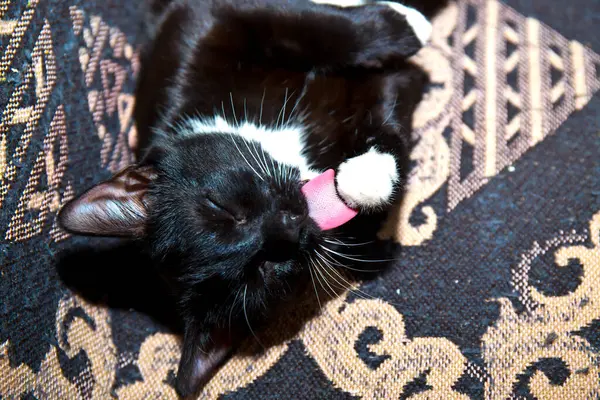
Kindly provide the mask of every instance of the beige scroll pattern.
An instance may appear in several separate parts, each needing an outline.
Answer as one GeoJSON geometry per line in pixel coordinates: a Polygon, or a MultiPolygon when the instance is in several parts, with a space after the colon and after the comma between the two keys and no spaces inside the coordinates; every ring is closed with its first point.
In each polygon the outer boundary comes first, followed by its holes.
{"type": "MultiPolygon", "coordinates": [[[[433,44],[414,59],[428,71],[437,86],[425,97],[415,116],[416,135],[421,139],[413,155],[417,167],[410,177],[408,194],[403,204],[395,209],[382,234],[406,245],[418,245],[434,236],[438,217],[430,206],[421,208],[427,219],[424,225],[412,227],[409,216],[448,182],[449,188],[448,211],[470,196],[489,179],[555,130],[570,113],[583,107],[600,86],[594,69],[600,58],[578,42],[569,42],[536,20],[524,17],[497,1],[466,0],[448,8],[435,22],[433,44]],[[460,145],[474,147],[474,170],[464,179],[460,180],[460,145]],[[517,90],[506,85],[505,75],[517,68],[523,77],[517,90]],[[505,121],[505,99],[521,110],[517,120],[505,121]],[[474,107],[477,122],[474,127],[464,126],[461,113],[474,107]],[[551,67],[565,74],[554,88],[547,84],[551,67]],[[473,43],[493,50],[469,56],[464,49],[473,43]],[[475,77],[475,86],[464,94],[462,84],[465,72],[475,77]],[[557,113],[543,99],[557,100],[564,95],[567,99],[557,113]],[[507,41],[519,49],[509,56],[496,51],[507,41]],[[466,22],[467,7],[475,7],[475,23],[469,26],[466,22]],[[452,129],[451,141],[443,137],[446,128],[452,129]],[[563,48],[562,55],[549,48],[563,48]]],[[[501,317],[482,337],[482,353],[486,368],[485,399],[502,400],[509,398],[518,375],[543,358],[561,358],[572,372],[562,386],[551,385],[544,373],[536,372],[530,382],[530,391],[539,399],[589,399],[599,396],[598,357],[583,338],[573,333],[600,317],[600,294],[595,286],[600,280],[600,212],[590,223],[591,246],[565,244],[556,251],[557,266],[564,266],[570,258],[578,259],[585,269],[581,283],[573,293],[555,297],[545,296],[524,280],[519,288],[531,305],[523,315],[517,314],[507,299],[500,299],[501,317]]],[[[467,369],[466,360],[456,345],[444,338],[407,338],[403,316],[391,305],[375,299],[348,301],[343,297],[326,304],[321,315],[308,323],[298,338],[326,376],[340,389],[363,398],[397,398],[405,385],[424,373],[430,389],[413,396],[418,399],[467,399],[452,388],[467,369]],[[352,346],[366,327],[375,327],[384,333],[381,341],[368,347],[373,353],[390,356],[374,371],[366,366],[352,346]]],[[[25,365],[11,365],[8,358],[11,342],[0,344],[0,397],[11,399],[31,392],[39,398],[84,398],[109,399],[116,380],[118,359],[111,335],[109,311],[69,295],[61,300],[56,317],[58,344],[47,353],[38,372],[25,365]],[[90,362],[73,383],[65,377],[57,357],[62,351],[69,359],[83,353],[90,362]],[[83,310],[86,320],[72,311],[83,310]]],[[[74,34],[82,39],[79,56],[88,93],[88,105],[102,144],[102,167],[117,169],[129,160],[128,149],[135,146],[136,135],[132,120],[133,96],[122,91],[124,70],[137,74],[139,57],[118,30],[76,8],[70,8],[74,34]],[[119,133],[107,132],[106,126],[117,117],[119,133]],[[102,50],[110,48],[111,58],[102,58],[102,50]]],[[[45,24],[35,45],[33,63],[3,109],[0,130],[0,204],[18,176],[15,167],[24,156],[37,122],[57,81],[50,25],[45,24]],[[18,150],[8,154],[6,133],[17,126],[23,133],[18,150]],[[35,104],[21,104],[21,92],[29,86],[36,87],[35,104]]],[[[67,158],[64,109],[58,108],[43,151],[38,157],[30,189],[16,218],[21,218],[23,210],[50,213],[67,197],[63,175],[67,158]],[[42,173],[47,173],[51,187],[43,190],[35,187],[42,173]],[[62,200],[55,195],[64,192],[62,200]]],[[[174,389],[167,383],[168,375],[176,370],[180,350],[177,336],[160,333],[146,337],[134,362],[144,379],[115,389],[121,399],[175,399],[174,389]]],[[[260,357],[235,357],[217,374],[200,397],[211,399],[246,386],[263,375],[287,352],[288,344],[283,342],[260,357]]],[[[21,16],[13,20],[4,15],[10,0],[0,0],[0,34],[12,36],[7,48],[0,50],[0,81],[5,80],[13,59],[33,17],[38,0],[31,0],[21,16]]],[[[25,232],[18,223],[8,239],[22,241],[38,233],[41,218],[25,232]]]]}
{"type": "MultiPolygon", "coordinates": [[[[600,292],[597,287],[600,280],[600,211],[593,216],[589,230],[592,247],[585,244],[570,244],[578,240],[575,236],[567,237],[564,244],[554,252],[557,267],[566,267],[570,260],[577,260],[583,267],[581,281],[576,290],[563,296],[549,296],[542,293],[530,284],[526,273],[517,270],[516,286],[524,296],[527,311],[521,315],[517,314],[509,300],[505,298],[498,299],[501,309],[500,319],[483,335],[483,355],[490,378],[485,385],[486,399],[507,399],[511,394],[518,375],[524,373],[526,369],[542,359],[557,358],[565,363],[570,373],[563,385],[553,385],[542,371],[536,371],[530,382],[530,391],[537,399],[544,400],[563,399],[567,400],[584,399],[596,399],[600,394],[600,356],[584,338],[575,333],[600,318],[600,292]]],[[[550,249],[537,246],[533,255],[537,256],[550,249]]],[[[528,257],[520,267],[528,267],[534,257],[528,257]]]]}
{"type": "MultiPolygon", "coordinates": [[[[530,392],[539,399],[593,399],[600,395],[599,364],[598,354],[583,337],[574,333],[600,318],[600,294],[596,288],[600,278],[600,211],[590,221],[590,246],[584,243],[581,235],[570,235],[525,254],[515,274],[514,285],[521,293],[527,311],[519,316],[507,298],[498,299],[501,305],[500,319],[482,336],[482,354],[485,366],[485,399],[502,400],[510,397],[519,374],[544,358],[558,358],[565,362],[571,374],[562,385],[553,385],[542,372],[535,372],[529,384],[530,392]],[[572,258],[578,260],[583,267],[581,282],[573,292],[563,296],[546,296],[528,282],[528,269],[534,258],[549,250],[558,247],[555,253],[556,265],[564,268],[572,258]]],[[[406,336],[403,316],[391,305],[377,299],[357,299],[349,302],[345,295],[326,304],[320,315],[307,323],[298,336],[308,353],[335,387],[365,399],[398,398],[407,384],[424,374],[430,389],[415,395],[415,399],[468,399],[466,395],[454,391],[454,385],[467,371],[467,360],[456,345],[444,338],[406,336]],[[373,326],[382,332],[382,341],[368,346],[372,353],[389,356],[376,369],[370,369],[357,354],[354,345],[363,331],[373,326]]],[[[114,383],[117,367],[116,349],[112,341],[109,314],[104,308],[92,306],[75,297],[66,296],[59,304],[56,321],[59,346],[50,349],[37,374],[28,366],[11,366],[8,360],[9,341],[0,346],[0,374],[5,377],[0,384],[0,396],[14,398],[29,392],[45,398],[81,398],[81,387],[64,378],[58,359],[59,350],[71,358],[84,351],[91,365],[79,374],[81,384],[91,386],[92,399],[106,399],[114,383]],[[89,318],[83,319],[72,312],[79,309],[89,318]]],[[[146,338],[134,363],[140,370],[143,380],[118,388],[116,392],[121,399],[177,399],[174,390],[167,382],[168,375],[176,370],[180,353],[178,337],[159,333],[146,338]]],[[[287,351],[288,343],[271,348],[260,357],[234,357],[212,380],[199,398],[215,399],[223,394],[246,386],[266,373],[287,351]]]]}
{"type": "Polygon", "coordinates": [[[418,400],[433,399],[468,400],[468,396],[454,391],[452,387],[463,374],[466,367],[466,360],[456,345],[444,338],[423,337],[410,339],[406,336],[403,317],[393,306],[378,299],[361,299],[350,303],[346,302],[346,295],[330,302],[324,310],[323,315],[307,324],[300,335],[302,342],[311,356],[335,386],[351,394],[366,399],[397,399],[403,392],[404,386],[412,382],[422,374],[428,372],[426,380],[431,389],[411,397],[418,400]],[[375,369],[370,369],[358,355],[354,347],[361,333],[368,327],[375,327],[383,333],[382,341],[368,346],[369,350],[378,355],[386,355],[391,356],[375,369]]]}
{"type": "MultiPolygon", "coordinates": [[[[466,360],[456,345],[444,338],[408,338],[405,334],[403,317],[394,307],[378,299],[360,300],[348,303],[345,295],[324,305],[321,315],[310,322],[303,328],[299,335],[310,356],[316,361],[325,375],[340,389],[366,399],[399,398],[405,385],[412,382],[422,374],[427,373],[427,383],[433,388],[415,396],[414,399],[432,399],[467,400],[468,396],[454,391],[452,387],[465,371],[466,360]],[[359,357],[353,347],[360,334],[368,327],[375,327],[383,332],[383,341],[368,347],[373,353],[391,356],[375,370],[370,369],[359,357]]],[[[147,338],[142,345],[137,362],[144,380],[118,390],[119,398],[128,399],[140,399],[155,398],[176,399],[173,389],[164,383],[170,371],[176,371],[180,345],[173,335],[156,334],[147,338]]],[[[245,387],[268,371],[286,352],[289,345],[285,343],[268,349],[262,357],[247,357],[237,356],[225,365],[200,395],[199,399],[216,399],[222,394],[245,387]]]]}
{"type": "Polygon", "coordinates": [[[110,392],[114,383],[117,364],[116,349],[112,341],[110,319],[107,309],[92,305],[78,298],[67,295],[59,302],[56,318],[56,327],[58,347],[51,347],[41,364],[38,372],[34,373],[32,369],[25,365],[11,366],[8,358],[10,342],[6,341],[0,347],[0,397],[7,399],[19,399],[23,394],[32,393],[39,399],[82,399],[81,386],[77,382],[83,382],[83,386],[92,386],[90,392],[92,400],[101,400],[110,398],[110,392]],[[81,371],[74,384],[64,376],[58,357],[58,352],[63,352],[67,357],[72,358],[82,353],[88,358],[89,366],[81,371]],[[82,311],[87,318],[83,318],[77,311],[82,311]]]}

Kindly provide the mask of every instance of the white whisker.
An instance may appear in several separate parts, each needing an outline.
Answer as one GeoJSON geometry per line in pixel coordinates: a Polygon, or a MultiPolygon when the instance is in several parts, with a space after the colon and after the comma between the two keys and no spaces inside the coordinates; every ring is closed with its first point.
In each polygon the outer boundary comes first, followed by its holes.
{"type": "Polygon", "coordinates": [[[371,241],[360,243],[346,243],[334,238],[324,238],[323,240],[328,243],[335,244],[347,247],[363,246],[365,245],[374,243],[376,241],[371,241]]]}
{"type": "Polygon", "coordinates": [[[230,92],[230,100],[233,114],[236,126],[239,127],[239,124],[237,118],[234,104],[232,94],[232,92],[230,92]]]}
{"type": "Polygon", "coordinates": [[[311,264],[312,264],[312,258],[309,258],[309,262],[308,267],[311,278],[311,279],[315,293],[320,309],[322,310],[322,305],[319,297],[314,278],[312,268],[313,268],[311,264]]]}
{"type": "MultiPolygon", "coordinates": [[[[264,179],[256,170],[251,164],[245,156],[237,144],[234,138],[232,133],[230,132],[229,134],[232,142],[238,151],[239,153],[248,165],[254,172],[257,176],[257,177],[263,181],[264,181],[264,179]]],[[[222,104],[223,113],[225,113],[223,101],[222,104]]]]}
{"type": "Polygon", "coordinates": [[[283,127],[285,119],[285,113],[288,97],[288,88],[285,89],[284,101],[277,118],[276,125],[277,126],[279,127],[283,127]],[[282,121],[281,124],[279,123],[280,117],[282,121]],[[283,119],[282,117],[283,114],[283,119]]]}
{"type": "Polygon", "coordinates": [[[258,338],[257,336],[254,332],[250,324],[246,309],[246,296],[248,285],[246,284],[244,289],[243,302],[243,309],[246,321],[250,330],[250,331],[258,343],[264,348],[264,346],[258,338]]]}
{"type": "Polygon", "coordinates": [[[328,268],[340,278],[344,281],[347,286],[342,285],[336,278],[336,281],[346,289],[356,293],[360,297],[366,299],[377,299],[376,297],[372,296],[358,288],[353,288],[353,285],[346,279],[342,275],[342,274],[330,265],[328,265],[326,260],[322,256],[321,254],[317,252],[317,256],[321,258],[328,268]]]}
{"type": "MultiPolygon", "coordinates": [[[[243,138],[244,143],[250,154],[254,159],[255,160],[257,165],[261,166],[260,162],[258,160],[250,148],[249,144],[247,139],[243,138]]],[[[265,180],[261,178],[263,181],[265,180]]]]}
{"type": "Polygon", "coordinates": [[[397,104],[398,94],[396,94],[393,106],[392,106],[390,111],[382,123],[382,125],[386,125],[388,121],[393,115],[397,104]]]}
{"type": "Polygon", "coordinates": [[[266,176],[269,176],[268,168],[266,166],[266,162],[264,159],[264,150],[261,150],[263,154],[263,158],[261,161],[261,158],[256,147],[256,141],[252,140],[252,146],[256,155],[257,162],[263,172],[266,176]]]}
{"type": "Polygon", "coordinates": [[[346,286],[340,283],[334,276],[329,273],[330,268],[325,262],[325,265],[323,265],[319,260],[318,263],[321,267],[324,273],[325,273],[337,283],[338,287],[342,289],[343,290],[350,290],[352,289],[351,286],[346,286]]]}
{"type": "Polygon", "coordinates": [[[353,261],[369,263],[377,263],[384,262],[397,261],[394,259],[383,259],[379,260],[371,259],[370,260],[355,258],[349,256],[335,251],[326,247],[327,246],[320,245],[323,249],[327,251],[340,257],[348,259],[353,261]]]}
{"type": "Polygon", "coordinates": [[[231,324],[232,314],[236,304],[238,298],[241,292],[241,286],[237,291],[230,310],[229,317],[229,332],[231,336],[231,324]]]}
{"type": "Polygon", "coordinates": [[[314,264],[315,268],[315,271],[319,274],[321,278],[320,280],[317,274],[316,276],[321,286],[326,293],[328,295],[333,299],[337,298],[336,297],[336,293],[330,285],[320,268],[319,268],[317,263],[314,264]],[[332,291],[333,295],[327,290],[321,281],[321,279],[322,279],[329,288],[332,291]]]}
{"type": "Polygon", "coordinates": [[[264,101],[266,93],[266,88],[264,88],[263,93],[263,95],[261,101],[259,117],[259,125],[262,125],[262,119],[263,109],[264,101]]]}

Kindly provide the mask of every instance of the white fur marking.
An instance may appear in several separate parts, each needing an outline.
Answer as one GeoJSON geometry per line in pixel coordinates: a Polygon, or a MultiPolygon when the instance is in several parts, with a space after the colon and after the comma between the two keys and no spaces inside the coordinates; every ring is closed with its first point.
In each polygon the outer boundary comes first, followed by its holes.
{"type": "Polygon", "coordinates": [[[396,161],[393,155],[380,152],[376,148],[371,148],[368,152],[356,157],[347,160],[339,166],[336,179],[338,192],[350,207],[365,208],[376,208],[389,202],[393,193],[395,184],[399,179],[396,166],[396,161]]]}
{"type": "Polygon", "coordinates": [[[288,125],[278,129],[273,129],[263,126],[258,126],[252,123],[244,121],[237,125],[230,125],[226,120],[219,116],[205,119],[191,118],[186,125],[187,129],[180,133],[189,135],[200,134],[231,134],[239,136],[249,141],[253,141],[259,144],[266,153],[273,159],[280,163],[295,167],[300,170],[301,180],[311,179],[317,176],[319,172],[311,169],[306,158],[302,154],[305,146],[304,141],[304,132],[301,126],[288,125]]]}
{"type": "Polygon", "coordinates": [[[388,6],[404,16],[412,28],[422,45],[426,45],[431,37],[432,31],[432,26],[425,16],[415,9],[398,3],[383,1],[377,2],[388,6]]]}
{"type": "MultiPolygon", "coordinates": [[[[425,16],[415,9],[395,2],[385,1],[379,1],[377,3],[386,5],[404,16],[412,28],[422,45],[426,45],[431,37],[432,29],[431,23],[427,20],[425,16]]],[[[311,0],[311,2],[318,4],[324,4],[336,6],[343,8],[364,6],[369,4],[373,4],[373,2],[366,0],[311,0]]]]}
{"type": "Polygon", "coordinates": [[[318,4],[325,4],[332,5],[344,8],[347,7],[355,7],[365,5],[369,3],[365,0],[311,0],[311,2],[318,4]]]}

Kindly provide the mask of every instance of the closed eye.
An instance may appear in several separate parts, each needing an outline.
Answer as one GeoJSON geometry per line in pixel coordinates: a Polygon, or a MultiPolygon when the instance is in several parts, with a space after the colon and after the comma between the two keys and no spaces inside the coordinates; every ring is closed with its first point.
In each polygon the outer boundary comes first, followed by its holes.
{"type": "Polygon", "coordinates": [[[236,214],[213,199],[209,196],[206,196],[207,204],[212,208],[226,214],[237,222],[239,223],[243,223],[246,219],[243,217],[236,216],[236,214]]]}

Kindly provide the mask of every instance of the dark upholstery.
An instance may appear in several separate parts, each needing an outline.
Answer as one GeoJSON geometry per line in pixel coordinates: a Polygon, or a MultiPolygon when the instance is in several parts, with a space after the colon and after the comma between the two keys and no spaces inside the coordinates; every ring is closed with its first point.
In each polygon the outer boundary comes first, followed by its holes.
{"type": "MultiPolygon", "coordinates": [[[[462,1],[447,8],[435,21],[433,43],[414,58],[430,74],[432,83],[415,117],[417,146],[406,199],[392,211],[380,237],[398,242],[398,262],[388,273],[323,306],[322,314],[306,323],[298,335],[254,357],[237,357],[227,363],[205,390],[200,398],[255,399],[332,399],[341,398],[390,399],[598,399],[600,388],[600,97],[593,95],[600,87],[600,3],[593,1],[462,1]]],[[[177,398],[171,385],[178,361],[179,337],[171,305],[157,294],[159,289],[134,247],[113,240],[72,238],[56,227],[56,213],[68,199],[131,162],[137,136],[132,118],[139,45],[144,41],[137,1],[97,0],[0,0],[0,399],[155,399],[177,398]]],[[[284,328],[303,319],[303,304],[295,312],[276,322],[265,334],[275,336],[284,328]]]]}

